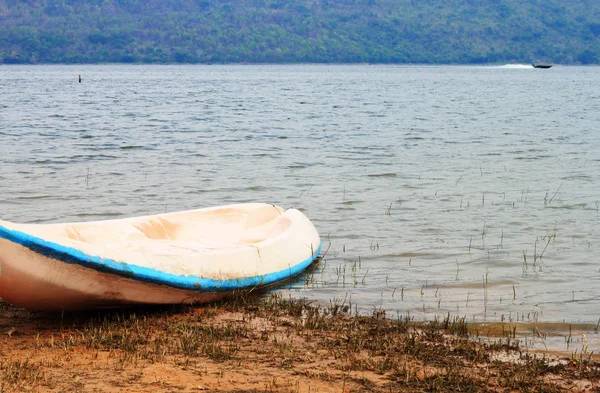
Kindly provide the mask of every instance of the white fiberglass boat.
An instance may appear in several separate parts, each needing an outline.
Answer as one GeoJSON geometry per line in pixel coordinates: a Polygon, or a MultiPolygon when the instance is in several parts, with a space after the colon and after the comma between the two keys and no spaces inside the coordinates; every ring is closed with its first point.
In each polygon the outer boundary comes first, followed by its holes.
{"type": "Polygon", "coordinates": [[[220,299],[237,291],[270,286],[295,276],[309,266],[318,257],[321,247],[320,238],[312,223],[303,213],[294,209],[284,210],[278,206],[266,204],[239,204],[233,205],[141,217],[82,223],[50,224],[17,224],[0,220],[0,298],[15,305],[32,309],[53,311],[113,307],[140,304],[179,304],[200,303],[220,299]]]}

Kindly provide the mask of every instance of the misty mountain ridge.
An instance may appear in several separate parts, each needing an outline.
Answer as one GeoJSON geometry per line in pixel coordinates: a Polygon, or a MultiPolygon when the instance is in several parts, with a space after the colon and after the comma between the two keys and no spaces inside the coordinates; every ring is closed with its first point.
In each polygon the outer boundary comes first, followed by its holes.
{"type": "Polygon", "coordinates": [[[537,61],[566,64],[594,64],[600,62],[600,2],[594,0],[277,0],[0,0],[0,63],[99,63],[114,62],[137,63],[395,63],[454,64],[528,62],[537,61]]]}

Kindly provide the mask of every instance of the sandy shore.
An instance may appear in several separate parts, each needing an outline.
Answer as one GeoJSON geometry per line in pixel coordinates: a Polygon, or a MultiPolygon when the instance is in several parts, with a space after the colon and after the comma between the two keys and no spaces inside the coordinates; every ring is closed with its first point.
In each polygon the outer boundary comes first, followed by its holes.
{"type": "Polygon", "coordinates": [[[363,392],[591,392],[600,390],[600,365],[591,357],[567,357],[538,353],[525,353],[505,338],[495,342],[480,343],[468,338],[468,325],[462,320],[449,320],[418,324],[410,321],[386,319],[382,313],[368,317],[351,315],[346,306],[334,304],[326,309],[303,301],[291,301],[272,296],[252,299],[240,299],[208,306],[132,309],[59,315],[27,311],[0,302],[0,392],[334,392],[338,393],[363,392]]]}

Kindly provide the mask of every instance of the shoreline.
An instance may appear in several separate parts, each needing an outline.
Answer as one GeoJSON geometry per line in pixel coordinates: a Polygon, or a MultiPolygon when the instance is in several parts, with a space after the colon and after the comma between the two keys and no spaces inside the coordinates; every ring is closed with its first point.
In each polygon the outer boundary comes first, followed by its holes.
{"type": "Polygon", "coordinates": [[[562,354],[524,351],[508,338],[485,342],[475,340],[470,336],[468,323],[463,319],[448,319],[421,323],[403,319],[389,320],[381,311],[369,316],[353,316],[347,306],[334,304],[325,308],[304,300],[283,299],[277,295],[260,297],[240,298],[209,305],[141,308],[62,314],[52,314],[29,311],[0,302],[0,389],[1,393],[30,391],[39,392],[191,392],[200,391],[223,392],[334,392],[490,391],[589,392],[600,386],[600,364],[592,355],[566,356],[562,354]]]}

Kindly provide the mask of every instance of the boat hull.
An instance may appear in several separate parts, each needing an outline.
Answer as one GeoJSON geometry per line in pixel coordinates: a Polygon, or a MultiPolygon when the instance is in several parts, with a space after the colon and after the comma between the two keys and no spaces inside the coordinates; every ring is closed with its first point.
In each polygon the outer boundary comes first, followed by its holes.
{"type": "Polygon", "coordinates": [[[214,301],[230,295],[233,291],[217,292],[202,292],[175,288],[164,285],[152,284],[98,271],[75,264],[69,264],[34,252],[25,247],[0,238],[0,248],[2,252],[0,259],[2,270],[0,274],[0,298],[12,304],[26,308],[47,311],[79,310],[86,309],[111,308],[130,305],[153,304],[190,304],[214,301]],[[20,261],[12,264],[11,261],[20,261]]]}
{"type": "MultiPolygon", "coordinates": [[[[251,245],[254,254],[248,254],[246,248],[235,249],[225,255],[229,261],[239,256],[240,267],[249,262],[252,266],[262,262],[268,265],[268,271],[257,270],[259,274],[241,274],[232,279],[231,273],[207,277],[202,274],[175,274],[86,254],[80,255],[80,251],[12,230],[0,231],[0,298],[17,306],[38,310],[55,311],[106,308],[148,304],[182,304],[205,303],[221,299],[237,292],[275,285],[300,273],[316,259],[320,251],[320,240],[309,220],[296,211],[291,214],[298,224],[291,234],[284,233],[251,245]],[[263,256],[254,257],[262,251],[263,256]],[[284,253],[287,248],[291,253],[284,253]]],[[[224,259],[215,252],[203,256],[197,263],[211,265],[211,254],[217,262],[224,259]]]]}

